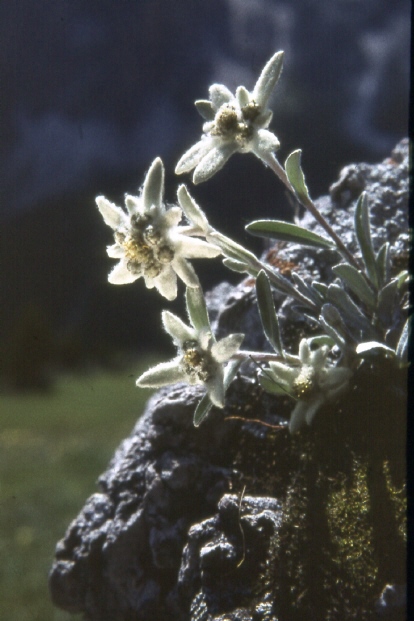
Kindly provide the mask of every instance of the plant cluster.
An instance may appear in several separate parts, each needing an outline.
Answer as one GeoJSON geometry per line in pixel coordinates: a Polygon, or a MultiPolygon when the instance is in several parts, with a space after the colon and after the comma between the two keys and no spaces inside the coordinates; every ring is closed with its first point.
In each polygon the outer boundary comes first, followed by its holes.
{"type": "Polygon", "coordinates": [[[323,237],[296,224],[275,220],[256,220],[245,227],[253,235],[329,250],[338,255],[338,263],[332,268],[336,278],[331,284],[307,281],[293,272],[290,278],[211,226],[206,215],[183,184],[177,190],[178,205],[167,208],[164,201],[164,165],[159,157],[152,163],[138,196],[125,196],[126,211],[102,197],[95,199],[105,222],[114,230],[115,243],[107,248],[108,256],[120,260],[108,276],[112,284],[128,284],[142,277],[147,288],[156,288],[168,301],[177,298],[177,275],[186,285],[186,304],[190,326],[169,311],[162,312],[162,324],[177,348],[177,356],[146,371],[136,380],[139,387],[158,387],[179,382],[204,385],[206,392],[194,412],[194,424],[198,426],[214,406],[224,408],[226,391],[242,362],[251,358],[259,364],[258,378],[263,389],[271,394],[289,396],[296,402],[290,418],[289,429],[293,433],[306,424],[310,425],[319,408],[346,391],[355,372],[365,359],[386,357],[399,367],[406,365],[409,325],[407,316],[408,296],[408,271],[392,274],[389,242],[374,250],[370,231],[368,197],[364,192],[358,200],[354,215],[355,234],[359,247],[356,257],[346,246],[322,215],[310,197],[300,163],[301,153],[299,149],[289,155],[283,168],[275,154],[281,143],[269,128],[272,117],[268,102],[282,71],[283,52],[278,52],[267,62],[251,92],[239,85],[234,94],[223,85],[215,84],[209,88],[210,99],[194,102],[204,120],[202,137],[180,158],[175,171],[177,175],[193,171],[193,184],[204,182],[218,172],[233,154],[251,152],[273,171],[300,204],[314,216],[326,233],[323,237]],[[249,275],[255,279],[257,302],[265,336],[273,348],[273,353],[240,350],[244,334],[232,334],[219,341],[215,340],[199,279],[189,259],[221,257],[225,266],[231,270],[249,275]],[[302,339],[297,355],[287,350],[283,343],[273,299],[272,289],[292,298],[300,312],[313,319],[319,327],[320,335],[302,339]]]}

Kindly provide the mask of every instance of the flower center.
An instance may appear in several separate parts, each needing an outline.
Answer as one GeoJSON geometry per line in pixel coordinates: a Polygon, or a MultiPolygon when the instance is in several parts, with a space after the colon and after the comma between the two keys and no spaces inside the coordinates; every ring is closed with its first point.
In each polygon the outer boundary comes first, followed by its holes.
{"type": "Polygon", "coordinates": [[[237,111],[235,107],[230,104],[223,105],[217,112],[214,122],[214,126],[210,133],[213,135],[233,139],[242,144],[243,144],[252,137],[254,127],[254,123],[261,111],[260,105],[253,101],[241,108],[241,116],[237,111]]]}
{"type": "Polygon", "coordinates": [[[206,382],[212,377],[213,373],[212,366],[212,360],[208,353],[201,349],[197,341],[195,340],[185,341],[182,347],[183,351],[182,363],[185,373],[192,379],[196,381],[206,382]]]}
{"type": "Polygon", "coordinates": [[[164,266],[169,263],[174,259],[174,250],[165,240],[161,231],[153,224],[151,216],[136,214],[131,219],[131,228],[128,235],[116,233],[116,239],[123,247],[127,261],[128,270],[135,274],[142,274],[147,277],[154,278],[158,276],[163,270],[164,266]]]}
{"type": "Polygon", "coordinates": [[[315,390],[316,383],[315,382],[315,373],[313,368],[309,366],[304,366],[301,370],[300,374],[298,376],[294,381],[292,387],[293,395],[298,399],[306,401],[311,397],[315,390]]]}
{"type": "Polygon", "coordinates": [[[239,118],[236,110],[233,106],[226,104],[220,108],[216,115],[214,122],[214,126],[211,131],[211,135],[220,136],[224,138],[234,139],[239,142],[243,142],[250,136],[251,130],[249,124],[239,118]]]}

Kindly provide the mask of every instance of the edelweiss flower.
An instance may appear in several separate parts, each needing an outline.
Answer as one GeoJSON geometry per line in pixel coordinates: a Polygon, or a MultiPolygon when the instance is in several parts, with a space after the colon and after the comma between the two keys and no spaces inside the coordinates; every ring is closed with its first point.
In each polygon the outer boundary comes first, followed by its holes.
{"type": "Polygon", "coordinates": [[[233,334],[226,337],[217,342],[209,325],[206,310],[201,308],[202,321],[194,320],[194,313],[189,302],[189,297],[200,300],[201,290],[187,289],[187,305],[193,326],[187,326],[175,315],[168,311],[162,311],[162,321],[165,329],[171,336],[178,350],[178,356],[166,363],[161,363],[150,369],[139,377],[136,382],[137,386],[155,388],[179,382],[185,382],[191,384],[204,384],[210,399],[213,404],[221,408],[224,406],[224,373],[223,364],[229,360],[237,351],[244,337],[244,334],[233,334]]]}
{"type": "Polygon", "coordinates": [[[196,107],[206,121],[203,126],[204,136],[182,156],[175,169],[176,174],[186,173],[195,168],[193,178],[195,184],[205,181],[215,174],[235,152],[252,152],[266,163],[280,144],[276,136],[266,129],[270,123],[273,114],[267,107],[268,100],[281,72],[284,52],[278,52],[266,64],[252,92],[248,91],[244,86],[239,86],[234,96],[224,85],[214,84],[209,88],[210,100],[196,101],[196,107]]]}
{"type": "Polygon", "coordinates": [[[303,339],[299,346],[298,367],[278,362],[269,361],[269,369],[260,371],[259,378],[261,385],[266,391],[281,395],[286,394],[296,399],[297,403],[291,415],[289,428],[292,433],[298,430],[306,423],[310,425],[318,409],[326,402],[331,400],[341,393],[348,385],[352,372],[349,368],[335,366],[327,360],[331,347],[324,345],[312,351],[307,339],[303,339]]]}
{"type": "Polygon", "coordinates": [[[216,247],[202,240],[185,235],[187,228],[178,226],[182,216],[182,210],[177,206],[166,209],[163,202],[164,184],[164,168],[161,159],[157,158],[151,166],[146,176],[141,194],[137,196],[126,195],[125,202],[127,212],[112,203],[102,196],[97,197],[96,202],[105,222],[114,230],[115,244],[107,248],[107,252],[110,257],[120,260],[107,279],[113,284],[124,284],[133,282],[142,276],[148,288],[156,287],[163,296],[170,300],[175,299],[177,295],[177,274],[188,287],[196,287],[200,284],[192,265],[185,259],[217,256],[221,253],[216,247]]]}

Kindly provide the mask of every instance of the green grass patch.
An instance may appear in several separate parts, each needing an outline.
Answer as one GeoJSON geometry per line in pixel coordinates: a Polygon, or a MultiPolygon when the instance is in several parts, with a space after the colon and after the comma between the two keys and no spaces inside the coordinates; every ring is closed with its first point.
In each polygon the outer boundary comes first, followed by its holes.
{"type": "Polygon", "coordinates": [[[135,388],[135,377],[149,366],[140,364],[129,371],[112,374],[102,372],[61,378],[49,394],[0,396],[0,553],[2,561],[0,567],[0,619],[7,621],[65,621],[82,619],[54,608],[48,597],[47,579],[57,541],[62,538],[69,523],[74,519],[89,495],[97,490],[96,479],[106,467],[120,441],[128,435],[142,411],[150,392],[135,388]]]}

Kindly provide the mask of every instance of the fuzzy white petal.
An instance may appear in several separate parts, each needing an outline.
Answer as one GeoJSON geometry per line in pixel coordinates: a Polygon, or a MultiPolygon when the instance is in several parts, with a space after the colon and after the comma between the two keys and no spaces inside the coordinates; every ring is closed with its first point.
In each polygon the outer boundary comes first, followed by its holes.
{"type": "Polygon", "coordinates": [[[205,384],[209,397],[213,404],[220,408],[224,408],[224,401],[225,393],[223,377],[223,372],[220,366],[220,368],[217,372],[212,379],[208,380],[205,384]]]}
{"type": "Polygon", "coordinates": [[[213,108],[217,111],[222,105],[230,102],[234,97],[230,90],[226,86],[219,84],[213,84],[209,89],[210,98],[213,108]]]}
{"type": "Polygon", "coordinates": [[[323,369],[326,363],[327,356],[330,348],[327,346],[322,346],[317,349],[311,352],[311,365],[317,370],[323,369]]]}
{"type": "Polygon", "coordinates": [[[262,159],[266,154],[275,152],[280,146],[280,142],[274,134],[268,130],[264,129],[259,129],[256,133],[251,144],[251,149],[255,154],[258,157],[262,159]]]}
{"type": "Polygon", "coordinates": [[[206,181],[222,168],[227,161],[231,156],[234,153],[238,150],[238,146],[236,142],[231,142],[223,144],[218,144],[217,146],[213,146],[196,167],[193,176],[193,183],[196,184],[206,181]]]}
{"type": "Polygon", "coordinates": [[[208,221],[206,216],[202,210],[191,196],[188,191],[185,185],[181,185],[178,189],[177,194],[178,200],[188,220],[205,232],[208,231],[209,227],[208,221]]]}
{"type": "Polygon", "coordinates": [[[180,346],[186,341],[193,340],[197,340],[197,338],[195,330],[186,325],[181,319],[169,311],[162,311],[162,321],[164,328],[173,339],[176,345],[180,346]]]}
{"type": "Polygon", "coordinates": [[[109,257],[118,259],[122,258],[125,254],[125,252],[122,246],[117,243],[107,247],[107,253],[109,257]]]}
{"type": "Polygon", "coordinates": [[[143,187],[142,198],[143,204],[145,209],[149,209],[151,206],[155,205],[157,209],[162,210],[162,205],[164,189],[164,167],[161,159],[158,156],[151,165],[145,178],[143,187]]]}
{"type": "Polygon", "coordinates": [[[209,327],[203,327],[198,333],[198,340],[202,349],[206,351],[210,348],[211,344],[215,342],[215,340],[209,327]]]}
{"type": "Polygon", "coordinates": [[[191,171],[209,151],[212,147],[214,143],[213,139],[208,136],[203,136],[201,140],[199,141],[183,154],[176,166],[175,171],[177,175],[191,171]]]}
{"type": "Polygon", "coordinates": [[[243,86],[239,86],[236,90],[236,98],[238,103],[240,107],[241,108],[248,105],[251,101],[251,97],[249,91],[243,86]]]}
{"type": "Polygon", "coordinates": [[[271,94],[273,89],[279,78],[282,70],[284,52],[280,51],[273,55],[271,59],[267,62],[258,79],[252,93],[252,97],[260,106],[265,107],[271,94]]]}
{"type": "Polygon", "coordinates": [[[177,256],[173,261],[171,265],[174,270],[181,280],[189,287],[196,287],[201,286],[197,275],[194,269],[191,264],[187,262],[183,257],[177,256]]]}
{"type": "Polygon", "coordinates": [[[290,433],[294,433],[300,430],[306,423],[306,415],[307,405],[304,401],[299,401],[296,405],[293,411],[292,411],[289,423],[289,429],[290,433]]]}
{"type": "Polygon", "coordinates": [[[259,372],[259,381],[264,390],[272,394],[283,395],[290,395],[290,384],[284,381],[280,380],[280,378],[276,379],[273,378],[268,371],[264,370],[259,372]]]}
{"type": "Polygon", "coordinates": [[[299,350],[298,352],[301,363],[309,365],[311,361],[311,351],[307,340],[303,338],[300,342],[299,346],[299,350]]]}
{"type": "Polygon", "coordinates": [[[270,375],[274,376],[276,380],[280,380],[282,383],[285,382],[291,385],[292,383],[300,373],[300,367],[296,368],[290,367],[282,363],[270,361],[269,364],[270,371],[270,375]]]}
{"type": "Polygon", "coordinates": [[[256,127],[264,128],[268,127],[271,121],[273,116],[273,112],[271,110],[267,109],[260,113],[258,117],[255,119],[255,123],[256,127]]]}
{"type": "Polygon", "coordinates": [[[142,201],[140,197],[127,194],[125,197],[125,205],[130,216],[131,216],[137,213],[143,213],[143,206],[142,201]]]}
{"type": "Polygon", "coordinates": [[[140,276],[140,274],[134,274],[130,271],[129,271],[125,262],[121,261],[115,266],[108,276],[108,280],[111,284],[115,284],[119,285],[132,283],[137,280],[140,276]]]}
{"type": "Polygon", "coordinates": [[[113,229],[115,230],[119,228],[123,224],[124,224],[127,218],[123,210],[119,207],[112,203],[103,196],[98,196],[96,199],[96,203],[105,223],[113,229]]]}
{"type": "Polygon", "coordinates": [[[182,218],[182,210],[178,206],[174,206],[167,210],[162,217],[162,221],[164,226],[168,228],[176,227],[182,218]]]}
{"type": "Polygon", "coordinates": [[[328,369],[323,377],[320,382],[320,386],[322,390],[328,390],[345,387],[349,380],[352,375],[351,369],[344,367],[334,367],[328,369]]]}
{"type": "Polygon", "coordinates": [[[155,288],[156,285],[155,280],[153,277],[150,277],[144,274],[144,279],[146,288],[151,289],[155,288]]]}
{"type": "Polygon", "coordinates": [[[220,249],[212,244],[203,240],[182,235],[177,235],[175,241],[175,247],[177,252],[186,258],[213,258],[219,256],[221,253],[220,249]]]}
{"type": "Polygon", "coordinates": [[[309,426],[311,424],[318,410],[323,404],[325,400],[323,396],[321,395],[312,400],[309,404],[308,402],[305,417],[306,422],[309,426]]]}
{"type": "Polygon", "coordinates": [[[211,350],[213,356],[218,363],[223,363],[230,359],[238,350],[241,344],[244,339],[244,334],[232,334],[228,336],[213,344],[211,350]]]}
{"type": "Polygon", "coordinates": [[[175,358],[173,360],[159,364],[142,374],[136,381],[136,385],[140,387],[156,388],[167,385],[183,381],[186,381],[186,375],[180,364],[180,358],[175,358]]]}
{"type": "Polygon", "coordinates": [[[205,100],[196,100],[195,103],[196,108],[200,115],[207,121],[211,121],[214,119],[215,115],[214,109],[213,109],[211,101],[205,100]]]}
{"type": "Polygon", "coordinates": [[[170,265],[165,267],[161,273],[154,280],[155,285],[162,296],[169,300],[174,300],[177,296],[177,278],[175,273],[170,265]]]}

